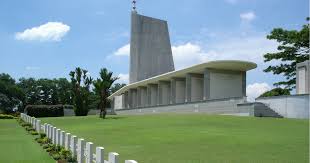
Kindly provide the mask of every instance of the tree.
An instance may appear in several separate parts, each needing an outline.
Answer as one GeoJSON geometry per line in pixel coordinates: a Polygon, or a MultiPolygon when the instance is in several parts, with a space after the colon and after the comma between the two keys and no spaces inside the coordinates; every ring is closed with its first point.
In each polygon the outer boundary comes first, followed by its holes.
{"type": "Polygon", "coordinates": [[[98,78],[93,82],[94,86],[94,90],[97,95],[99,95],[100,99],[98,105],[99,110],[100,108],[100,117],[104,119],[107,113],[106,108],[108,103],[108,99],[107,99],[110,94],[111,90],[111,87],[113,84],[118,78],[119,77],[111,77],[113,76],[113,72],[109,72],[106,68],[104,68],[100,70],[100,78],[98,78]]]}
{"type": "Polygon", "coordinates": [[[25,94],[25,98],[23,102],[24,106],[29,105],[56,105],[61,104],[66,105],[64,104],[72,105],[73,103],[72,101],[71,84],[68,80],[64,78],[56,79],[39,79],[37,80],[33,78],[20,78],[19,81],[18,86],[22,89],[25,94]]]}
{"type": "Polygon", "coordinates": [[[0,110],[1,110],[5,113],[9,113],[13,112],[13,108],[17,106],[18,105],[20,105],[24,98],[24,94],[22,90],[17,86],[14,79],[9,76],[11,75],[5,74],[0,74],[0,110]]]}
{"type": "MultiPolygon", "coordinates": [[[[277,75],[282,74],[286,77],[286,81],[281,81],[273,84],[276,86],[284,85],[288,89],[290,90],[295,87],[296,79],[296,64],[304,61],[309,60],[309,23],[307,23],[300,31],[294,30],[287,30],[280,28],[273,29],[270,35],[266,37],[271,40],[276,40],[280,44],[278,47],[278,52],[274,53],[268,53],[264,55],[265,62],[269,62],[274,60],[278,60],[283,61],[277,65],[271,65],[264,70],[266,72],[271,72],[277,75]]],[[[309,18],[306,19],[309,22],[309,18]]]]}
{"type": "Polygon", "coordinates": [[[92,78],[87,75],[87,72],[89,71],[79,68],[81,67],[77,67],[75,70],[70,72],[72,88],[73,96],[73,100],[75,107],[74,109],[76,117],[77,116],[87,116],[89,109],[89,102],[90,86],[92,83],[92,78]]]}
{"type": "Polygon", "coordinates": [[[277,96],[286,95],[290,95],[290,91],[289,89],[275,88],[271,90],[266,92],[259,96],[260,97],[268,97],[277,96]]]}
{"type": "Polygon", "coordinates": [[[127,85],[125,84],[115,83],[117,84],[114,84],[111,88],[111,93],[115,93],[116,92],[125,86],[127,85]]]}

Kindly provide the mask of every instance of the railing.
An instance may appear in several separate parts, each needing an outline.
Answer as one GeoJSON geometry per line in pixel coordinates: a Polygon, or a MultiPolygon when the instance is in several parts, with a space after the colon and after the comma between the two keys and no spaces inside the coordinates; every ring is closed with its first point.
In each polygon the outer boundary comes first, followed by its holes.
{"type": "MultiPolygon", "coordinates": [[[[96,151],[94,152],[93,150],[95,145],[91,142],[86,142],[83,138],[79,138],[76,136],[66,132],[53,126],[53,125],[45,123],[41,126],[41,120],[29,116],[23,113],[21,113],[21,118],[26,122],[30,123],[37,132],[40,133],[43,131],[49,139],[51,139],[53,144],[58,145],[63,147],[67,150],[70,150],[73,156],[77,156],[77,162],[80,163],[119,163],[119,154],[114,152],[110,152],[108,155],[108,160],[105,160],[104,155],[104,148],[102,147],[95,147],[96,151]]],[[[126,160],[125,163],[137,163],[136,161],[132,160],[126,160]]]]}

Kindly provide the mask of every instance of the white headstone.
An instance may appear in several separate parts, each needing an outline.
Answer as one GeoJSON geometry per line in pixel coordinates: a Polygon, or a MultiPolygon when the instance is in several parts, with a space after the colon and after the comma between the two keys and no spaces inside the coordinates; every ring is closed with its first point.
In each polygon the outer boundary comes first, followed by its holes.
{"type": "Polygon", "coordinates": [[[104,163],[104,148],[102,147],[97,147],[96,150],[96,163],[104,163]]]}
{"type": "Polygon", "coordinates": [[[109,163],[118,163],[119,161],[119,154],[114,152],[110,152],[112,153],[109,153],[108,158],[109,156],[108,160],[109,158],[109,163]]]}
{"type": "Polygon", "coordinates": [[[66,133],[65,136],[65,149],[68,150],[70,149],[70,145],[71,135],[70,133],[66,133]]]}
{"type": "Polygon", "coordinates": [[[87,142],[86,145],[86,152],[85,150],[86,156],[86,163],[93,163],[93,143],[91,142],[87,142]]]}
{"type": "Polygon", "coordinates": [[[84,139],[78,139],[78,144],[77,149],[78,147],[77,154],[77,162],[79,163],[83,163],[84,159],[84,155],[85,141],[84,139]]]}

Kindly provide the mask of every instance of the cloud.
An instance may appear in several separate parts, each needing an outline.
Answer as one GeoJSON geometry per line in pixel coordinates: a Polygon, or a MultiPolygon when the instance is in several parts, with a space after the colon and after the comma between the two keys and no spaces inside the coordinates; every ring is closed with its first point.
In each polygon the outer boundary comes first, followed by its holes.
{"type": "Polygon", "coordinates": [[[243,60],[252,61],[258,63],[258,64],[263,63],[263,54],[270,52],[276,52],[278,43],[266,39],[265,36],[261,35],[262,36],[240,37],[232,38],[210,44],[207,48],[205,48],[199,44],[190,42],[176,46],[172,47],[173,56],[175,63],[176,69],[184,68],[192,65],[208,61],[215,60],[243,60]]]}
{"type": "Polygon", "coordinates": [[[128,84],[129,82],[129,74],[119,74],[118,77],[119,77],[118,82],[128,84]]]}
{"type": "Polygon", "coordinates": [[[253,11],[249,11],[251,12],[241,13],[240,16],[241,20],[245,22],[249,22],[253,21],[256,17],[255,13],[253,11]]]}
{"type": "Polygon", "coordinates": [[[34,28],[24,30],[23,32],[19,32],[15,34],[15,38],[18,40],[33,41],[39,41],[43,42],[50,41],[57,41],[55,42],[61,41],[61,40],[70,30],[70,26],[67,25],[60,22],[48,22],[48,23],[41,25],[37,27],[32,27],[34,28]]]}
{"type": "Polygon", "coordinates": [[[256,98],[267,91],[271,90],[271,87],[266,83],[254,83],[249,85],[248,85],[246,89],[247,91],[247,96],[249,101],[255,101],[255,97],[256,98]]]}
{"type": "Polygon", "coordinates": [[[130,52],[130,44],[127,44],[122,47],[118,49],[114,52],[114,55],[119,56],[129,56],[130,52]]]}
{"type": "Polygon", "coordinates": [[[188,42],[188,43],[176,46],[172,46],[172,48],[173,58],[175,63],[176,69],[179,69],[187,67],[195,64],[200,63],[207,60],[208,54],[205,53],[199,45],[188,42]]]}

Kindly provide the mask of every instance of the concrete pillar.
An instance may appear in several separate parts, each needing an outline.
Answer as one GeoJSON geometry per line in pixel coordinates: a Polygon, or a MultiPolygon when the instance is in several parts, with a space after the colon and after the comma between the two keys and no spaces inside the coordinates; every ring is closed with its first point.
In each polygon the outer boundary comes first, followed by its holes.
{"type": "Polygon", "coordinates": [[[147,88],[142,86],[140,87],[138,87],[137,90],[137,101],[138,107],[145,107],[147,104],[147,88]]]}
{"type": "Polygon", "coordinates": [[[209,69],[205,69],[204,74],[204,81],[203,92],[204,90],[203,95],[203,100],[204,100],[210,99],[210,71],[209,69]]]}
{"type": "Polygon", "coordinates": [[[184,103],[185,101],[185,84],[186,79],[184,78],[172,78],[171,81],[171,89],[170,93],[171,93],[170,99],[170,103],[172,104],[179,103],[184,103]]]}
{"type": "Polygon", "coordinates": [[[248,96],[246,94],[246,72],[241,72],[242,74],[242,96],[244,97],[248,96]]]}
{"type": "Polygon", "coordinates": [[[123,97],[124,101],[123,104],[125,109],[128,109],[129,107],[129,94],[127,90],[124,94],[124,99],[123,97]]]}
{"type": "Polygon", "coordinates": [[[170,98],[171,92],[171,88],[170,88],[171,86],[169,81],[159,81],[158,84],[158,104],[161,105],[166,105],[170,104],[170,98]]]}
{"type": "Polygon", "coordinates": [[[301,63],[298,63],[296,67],[296,93],[299,94],[309,94],[310,92],[310,62],[309,60],[301,63]]]}
{"type": "Polygon", "coordinates": [[[196,74],[190,73],[186,75],[186,95],[185,102],[189,102],[202,101],[203,99],[203,91],[204,75],[202,74],[196,74]]]}
{"type": "Polygon", "coordinates": [[[147,87],[147,94],[148,102],[148,106],[157,106],[158,104],[158,84],[148,84],[147,87]]]}
{"type": "Polygon", "coordinates": [[[129,94],[129,108],[131,108],[132,109],[137,107],[137,89],[129,89],[128,94],[129,92],[128,96],[129,94]]]}

